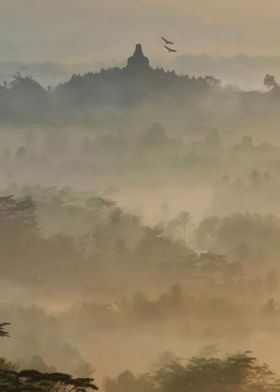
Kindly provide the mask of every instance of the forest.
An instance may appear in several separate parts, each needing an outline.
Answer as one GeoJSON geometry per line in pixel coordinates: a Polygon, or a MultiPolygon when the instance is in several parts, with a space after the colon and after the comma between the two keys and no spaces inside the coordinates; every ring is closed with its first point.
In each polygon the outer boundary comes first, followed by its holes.
{"type": "Polygon", "coordinates": [[[3,82],[0,88],[0,293],[0,392],[86,392],[99,389],[106,392],[280,392],[279,344],[280,296],[280,209],[279,85],[272,74],[264,75],[264,90],[245,91],[208,76],[195,77],[151,67],[138,47],[126,66],[78,75],[53,87],[45,88],[31,77],[16,73],[11,82],[3,82]]]}
{"type": "Polygon", "coordinates": [[[187,110],[189,116],[195,117],[191,121],[201,121],[201,110],[208,126],[212,127],[218,119],[224,124],[238,117],[243,123],[254,120],[262,121],[267,120],[269,116],[278,115],[278,106],[280,94],[279,84],[272,74],[263,75],[263,90],[244,90],[234,85],[223,84],[221,80],[211,75],[196,76],[186,73],[178,74],[171,70],[166,70],[158,66],[150,66],[149,59],[144,56],[141,45],[137,44],[134,54],[129,58],[126,67],[114,67],[94,72],[90,71],[84,74],[74,73],[70,79],[53,85],[44,86],[30,75],[18,72],[9,75],[9,80],[4,80],[0,85],[0,124],[45,124],[59,126],[84,125],[89,126],[100,122],[103,126],[113,119],[115,124],[119,121],[127,122],[127,116],[134,117],[144,112],[152,113],[156,111],[161,118],[167,111],[173,122],[187,110]]]}

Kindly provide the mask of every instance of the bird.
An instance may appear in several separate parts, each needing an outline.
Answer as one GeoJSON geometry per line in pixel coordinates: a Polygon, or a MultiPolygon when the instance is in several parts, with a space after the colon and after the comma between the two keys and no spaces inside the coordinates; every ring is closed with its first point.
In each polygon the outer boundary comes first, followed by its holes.
{"type": "Polygon", "coordinates": [[[167,47],[169,46],[164,45],[164,46],[168,51],[173,53],[176,52],[177,52],[177,50],[167,47]]]}
{"type": "Polygon", "coordinates": [[[165,44],[170,45],[174,45],[174,43],[173,42],[168,40],[163,37],[160,38],[164,41],[165,44]]]}

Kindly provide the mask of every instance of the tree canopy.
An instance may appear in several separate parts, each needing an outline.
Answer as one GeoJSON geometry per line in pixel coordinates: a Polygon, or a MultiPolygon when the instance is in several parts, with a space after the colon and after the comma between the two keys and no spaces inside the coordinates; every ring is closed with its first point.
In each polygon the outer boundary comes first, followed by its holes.
{"type": "MultiPolygon", "coordinates": [[[[18,370],[16,366],[4,360],[0,360],[0,391],[3,392],[86,392],[90,390],[98,390],[93,378],[73,378],[71,375],[59,372],[47,373],[40,372],[32,369],[26,370],[18,370]]],[[[10,323],[0,323],[0,337],[5,337],[9,336],[5,328],[10,323]]]]}

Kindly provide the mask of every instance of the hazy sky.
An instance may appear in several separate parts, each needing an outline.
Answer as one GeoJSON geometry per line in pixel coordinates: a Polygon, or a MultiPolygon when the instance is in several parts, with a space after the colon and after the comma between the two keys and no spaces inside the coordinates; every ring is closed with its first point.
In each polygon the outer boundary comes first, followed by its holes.
{"type": "Polygon", "coordinates": [[[169,55],[163,51],[159,37],[165,35],[176,41],[180,53],[207,53],[229,55],[239,53],[280,55],[280,0],[110,0],[0,0],[0,41],[1,61],[52,61],[75,62],[83,61],[102,62],[112,59],[122,59],[127,57],[136,42],[142,42],[147,53],[154,59],[169,55]]]}

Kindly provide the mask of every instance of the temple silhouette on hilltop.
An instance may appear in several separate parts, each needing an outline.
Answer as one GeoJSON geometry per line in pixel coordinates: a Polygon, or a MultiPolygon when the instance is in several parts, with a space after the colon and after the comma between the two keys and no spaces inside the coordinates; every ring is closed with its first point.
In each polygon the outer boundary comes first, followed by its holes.
{"type": "Polygon", "coordinates": [[[104,105],[112,105],[129,106],[146,101],[152,101],[171,98],[172,102],[178,101],[181,102],[187,98],[210,88],[207,78],[197,77],[190,77],[187,75],[179,75],[172,71],[166,71],[162,68],[155,68],[151,67],[149,58],[144,55],[141,43],[137,43],[133,53],[128,59],[125,67],[116,67],[107,69],[103,69],[99,72],[92,72],[82,75],[73,75],[69,81],[58,86],[55,93],[56,98],[59,103],[68,107],[72,106],[79,107],[89,105],[95,106],[104,105]]]}
{"type": "Polygon", "coordinates": [[[138,43],[136,46],[134,53],[132,56],[128,58],[126,69],[133,71],[137,71],[146,70],[150,68],[150,62],[148,58],[143,54],[142,45],[138,43]]]}
{"type": "Polygon", "coordinates": [[[104,68],[97,72],[90,72],[83,74],[73,74],[70,79],[59,84],[55,88],[46,89],[31,77],[23,77],[19,73],[13,76],[13,80],[9,83],[0,84],[0,121],[30,121],[36,122],[41,121],[48,123],[51,118],[64,122],[92,121],[93,113],[97,113],[100,108],[105,109],[112,108],[123,109],[135,107],[139,104],[150,108],[163,107],[170,108],[188,105],[192,105],[196,102],[200,102],[201,97],[211,97],[213,91],[216,98],[221,91],[219,80],[211,76],[199,77],[186,75],[178,75],[173,71],[165,70],[161,67],[151,67],[149,58],[144,55],[141,44],[137,43],[133,53],[122,67],[104,68]]]}

